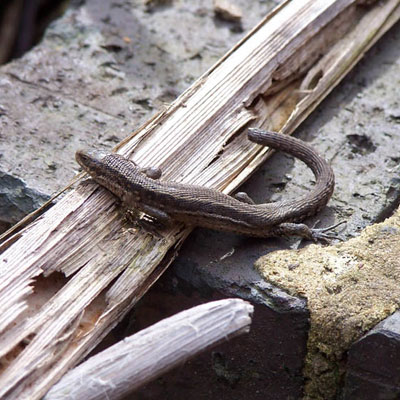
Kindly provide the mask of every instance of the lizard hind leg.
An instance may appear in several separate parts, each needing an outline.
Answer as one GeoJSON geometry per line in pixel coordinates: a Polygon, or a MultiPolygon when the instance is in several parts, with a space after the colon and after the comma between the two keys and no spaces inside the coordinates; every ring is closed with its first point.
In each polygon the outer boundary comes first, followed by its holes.
{"type": "Polygon", "coordinates": [[[300,223],[282,223],[273,227],[268,231],[271,236],[298,236],[316,242],[320,242],[329,243],[333,239],[338,238],[338,236],[333,233],[326,233],[329,231],[346,222],[342,220],[342,222],[326,228],[317,229],[315,228],[311,228],[304,224],[300,223]]]}

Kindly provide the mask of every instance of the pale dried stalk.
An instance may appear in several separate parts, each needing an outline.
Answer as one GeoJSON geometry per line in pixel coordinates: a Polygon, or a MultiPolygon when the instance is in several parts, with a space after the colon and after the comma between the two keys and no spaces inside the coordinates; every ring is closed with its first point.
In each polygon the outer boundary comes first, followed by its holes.
{"type": "MultiPolygon", "coordinates": [[[[163,113],[121,145],[119,151],[144,166],[153,165],[162,167],[165,178],[213,187],[229,193],[242,182],[265,159],[267,151],[247,141],[244,128],[250,123],[260,127],[291,132],[332,89],[362,55],[400,16],[400,0],[387,0],[369,8],[357,6],[357,0],[303,0],[286,2],[266,18],[240,43],[196,82],[163,113]],[[343,60],[343,68],[329,68],[329,59],[343,60]]],[[[1,261],[0,309],[0,352],[3,356],[13,350],[14,358],[8,356],[9,366],[0,377],[0,398],[39,399],[62,374],[84,356],[115,325],[165,269],[173,258],[176,250],[190,230],[177,225],[164,232],[161,240],[142,230],[135,229],[119,215],[112,195],[93,184],[85,184],[69,194],[22,233],[18,241],[3,253],[1,261]],[[36,283],[34,295],[32,289],[33,279],[41,275],[48,276],[56,270],[71,278],[64,285],[51,276],[43,286],[36,283]],[[45,289],[56,283],[61,287],[54,294],[45,289]],[[18,345],[29,338],[30,343],[19,353],[18,345]]]]}
{"type": "Polygon", "coordinates": [[[68,398],[78,400],[120,399],[136,389],[208,348],[229,339],[249,331],[253,307],[249,303],[239,299],[227,299],[204,304],[179,313],[129,337],[94,356],[66,374],[47,394],[43,400],[59,400],[68,398]]]}

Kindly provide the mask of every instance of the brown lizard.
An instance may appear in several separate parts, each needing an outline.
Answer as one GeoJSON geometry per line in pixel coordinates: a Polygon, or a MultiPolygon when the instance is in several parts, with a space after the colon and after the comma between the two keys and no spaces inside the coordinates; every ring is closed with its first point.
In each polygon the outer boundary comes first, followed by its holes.
{"type": "Polygon", "coordinates": [[[251,128],[248,132],[248,139],[256,143],[289,153],[307,164],[315,175],[316,183],[313,189],[306,195],[294,200],[260,204],[254,204],[246,194],[242,193],[234,197],[222,193],[216,190],[194,185],[158,180],[160,174],[157,170],[140,168],[133,162],[117,154],[109,154],[102,158],[89,152],[77,151],[76,160],[93,179],[116,195],[128,208],[137,209],[163,223],[167,223],[172,219],[189,225],[259,237],[295,235],[316,241],[331,238],[325,232],[339,225],[321,229],[314,229],[298,222],[316,213],[326,205],[332,194],[334,187],[334,175],[331,167],[314,149],[300,140],[283,134],[251,128]]]}

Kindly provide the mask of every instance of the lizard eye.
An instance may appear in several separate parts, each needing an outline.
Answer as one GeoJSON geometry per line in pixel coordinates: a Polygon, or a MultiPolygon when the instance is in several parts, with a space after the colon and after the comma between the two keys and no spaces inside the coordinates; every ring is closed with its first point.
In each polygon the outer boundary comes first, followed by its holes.
{"type": "Polygon", "coordinates": [[[85,169],[85,167],[88,167],[91,163],[91,159],[89,155],[86,151],[82,150],[78,150],[77,152],[76,150],[75,157],[76,161],[85,169]]]}

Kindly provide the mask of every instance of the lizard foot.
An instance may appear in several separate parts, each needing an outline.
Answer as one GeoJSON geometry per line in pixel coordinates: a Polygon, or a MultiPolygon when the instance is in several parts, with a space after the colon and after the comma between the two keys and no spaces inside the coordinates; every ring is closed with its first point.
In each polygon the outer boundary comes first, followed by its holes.
{"type": "MultiPolygon", "coordinates": [[[[311,235],[310,239],[314,241],[315,242],[319,242],[317,241],[328,243],[333,239],[337,239],[341,241],[343,241],[343,239],[335,233],[333,232],[329,232],[331,231],[339,226],[344,224],[348,222],[346,221],[340,221],[340,222],[331,226],[323,228],[310,228],[311,235]]],[[[316,224],[319,222],[317,220],[316,224]]]]}

